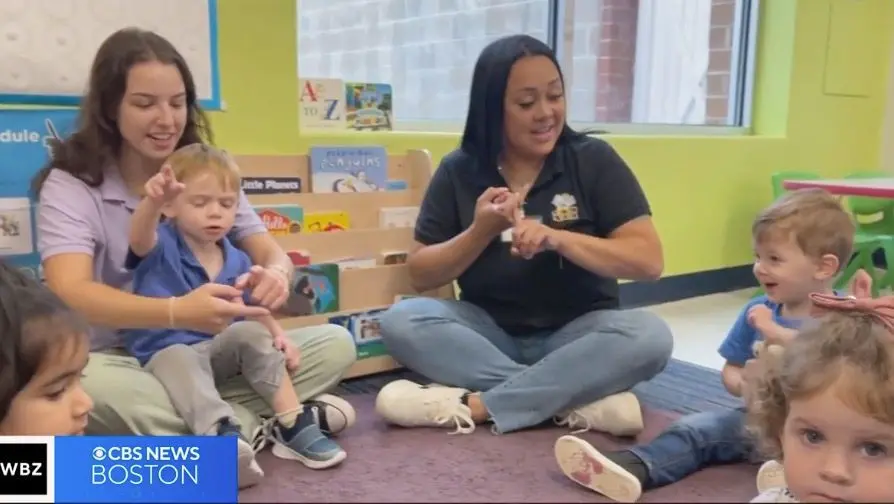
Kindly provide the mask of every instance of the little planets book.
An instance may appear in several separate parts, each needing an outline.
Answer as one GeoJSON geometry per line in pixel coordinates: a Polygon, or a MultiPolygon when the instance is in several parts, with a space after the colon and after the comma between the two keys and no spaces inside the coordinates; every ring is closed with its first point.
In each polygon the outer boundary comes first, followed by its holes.
{"type": "Polygon", "coordinates": [[[309,157],[311,185],[311,191],[315,193],[346,193],[383,191],[387,188],[388,174],[388,157],[385,148],[380,146],[337,146],[335,147],[311,147],[309,157]]]}

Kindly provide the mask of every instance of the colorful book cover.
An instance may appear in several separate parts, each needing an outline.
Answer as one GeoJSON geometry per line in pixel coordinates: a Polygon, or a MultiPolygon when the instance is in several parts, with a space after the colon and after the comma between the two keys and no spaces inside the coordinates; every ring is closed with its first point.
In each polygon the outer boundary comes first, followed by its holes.
{"type": "Polygon", "coordinates": [[[348,127],[358,131],[393,130],[393,93],[391,84],[347,82],[344,86],[345,108],[345,115],[348,127]]]}
{"type": "Polygon", "coordinates": [[[348,124],[346,117],[344,82],[339,79],[327,79],[310,78],[306,79],[299,79],[299,130],[318,130],[347,129],[348,124]]]}
{"type": "Polygon", "coordinates": [[[329,313],[339,311],[339,268],[337,264],[331,263],[320,264],[297,267],[292,292],[282,311],[285,316],[300,316],[329,313]]]}
{"type": "Polygon", "coordinates": [[[381,308],[353,314],[350,330],[352,331],[357,349],[357,357],[361,359],[383,355],[387,355],[386,349],[381,339],[381,331],[379,318],[385,309],[381,308]]]}
{"type": "Polygon", "coordinates": [[[337,146],[333,147],[312,147],[309,154],[311,185],[312,192],[319,193],[368,192],[385,190],[388,178],[388,157],[385,148],[380,146],[337,146]]]}
{"type": "Polygon", "coordinates": [[[262,220],[270,233],[275,236],[284,236],[301,233],[303,227],[304,213],[302,207],[295,205],[269,205],[265,206],[254,206],[255,210],[262,220]]]}
{"type": "Polygon", "coordinates": [[[311,264],[311,257],[309,252],[305,250],[294,250],[290,251],[285,252],[289,258],[294,266],[305,266],[311,264]]]}
{"type": "Polygon", "coordinates": [[[310,233],[315,232],[320,232],[343,231],[349,229],[350,225],[350,220],[347,212],[310,212],[304,215],[304,227],[305,231],[310,233]]]}

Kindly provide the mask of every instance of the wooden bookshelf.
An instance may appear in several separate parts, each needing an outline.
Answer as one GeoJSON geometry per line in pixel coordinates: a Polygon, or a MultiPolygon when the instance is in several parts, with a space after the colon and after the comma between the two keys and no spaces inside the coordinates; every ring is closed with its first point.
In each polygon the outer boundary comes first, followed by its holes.
{"type": "MultiPolygon", "coordinates": [[[[419,206],[433,171],[431,154],[424,150],[411,150],[403,154],[389,154],[388,171],[389,178],[406,180],[407,190],[360,193],[310,193],[309,160],[308,155],[234,155],[245,177],[299,177],[302,182],[302,193],[295,194],[248,195],[249,201],[256,206],[284,204],[300,205],[305,212],[342,211],[348,214],[351,228],[345,231],[304,233],[275,237],[286,251],[305,250],[310,253],[312,263],[325,263],[349,257],[377,257],[377,267],[344,270],[339,275],[339,312],[279,319],[286,330],[328,323],[329,318],[335,315],[359,312],[389,306],[398,295],[421,295],[443,298],[453,298],[455,294],[452,286],[446,286],[435,291],[419,293],[412,290],[406,265],[385,265],[380,261],[384,252],[409,251],[414,244],[412,228],[398,228],[384,229],[379,227],[379,209],[390,207],[419,206]]],[[[401,366],[387,355],[359,359],[345,377],[350,378],[388,371],[401,366]]]]}

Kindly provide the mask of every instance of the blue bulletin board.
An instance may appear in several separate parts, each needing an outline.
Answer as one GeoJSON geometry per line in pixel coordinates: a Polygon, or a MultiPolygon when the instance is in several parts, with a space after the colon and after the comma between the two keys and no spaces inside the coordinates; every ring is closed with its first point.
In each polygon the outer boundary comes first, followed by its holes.
{"type": "Polygon", "coordinates": [[[47,140],[56,136],[65,137],[72,131],[77,115],[77,109],[47,109],[43,110],[0,110],[0,259],[29,270],[40,278],[39,257],[36,250],[35,213],[36,198],[30,194],[31,180],[49,159],[47,140]]]}

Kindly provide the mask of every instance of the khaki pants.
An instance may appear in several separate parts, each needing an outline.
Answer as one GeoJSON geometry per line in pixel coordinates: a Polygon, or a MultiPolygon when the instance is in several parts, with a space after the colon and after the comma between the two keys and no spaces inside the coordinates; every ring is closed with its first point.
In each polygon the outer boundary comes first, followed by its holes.
{"type": "MultiPolygon", "coordinates": [[[[82,381],[83,386],[95,403],[87,429],[89,435],[190,435],[192,430],[176,411],[162,383],[151,373],[140,366],[136,359],[123,353],[92,353],[82,381]]],[[[298,397],[303,400],[310,399],[335,387],[356,359],[356,350],[350,332],[334,324],[291,330],[286,334],[301,352],[301,364],[292,378],[298,397]]],[[[241,374],[222,381],[216,386],[220,395],[231,407],[245,434],[250,435],[260,424],[260,416],[272,416],[272,411],[266,401],[253,390],[241,374]]],[[[243,324],[258,324],[254,322],[239,322],[233,328],[243,324]]]]}

